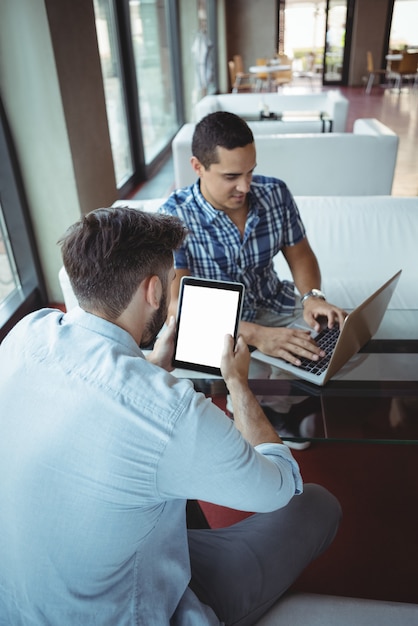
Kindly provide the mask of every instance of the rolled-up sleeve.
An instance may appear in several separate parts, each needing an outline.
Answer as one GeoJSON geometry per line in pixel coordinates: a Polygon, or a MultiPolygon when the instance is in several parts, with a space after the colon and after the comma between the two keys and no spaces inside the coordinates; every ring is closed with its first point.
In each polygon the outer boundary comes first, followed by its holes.
{"type": "Polygon", "coordinates": [[[278,466],[281,472],[286,464],[290,467],[292,475],[292,480],[289,480],[289,487],[291,494],[290,498],[294,495],[300,495],[303,491],[303,482],[299,467],[287,446],[283,444],[264,443],[255,447],[255,450],[267,458],[272,462],[278,466]]]}
{"type": "Polygon", "coordinates": [[[295,496],[304,491],[299,468],[289,449],[283,444],[265,443],[255,447],[249,444],[238,431],[230,419],[208,399],[199,398],[200,394],[195,394],[186,410],[181,411],[176,427],[161,459],[158,474],[158,494],[165,498],[180,498],[197,499],[241,510],[256,512],[267,512],[283,507],[295,496]]]}

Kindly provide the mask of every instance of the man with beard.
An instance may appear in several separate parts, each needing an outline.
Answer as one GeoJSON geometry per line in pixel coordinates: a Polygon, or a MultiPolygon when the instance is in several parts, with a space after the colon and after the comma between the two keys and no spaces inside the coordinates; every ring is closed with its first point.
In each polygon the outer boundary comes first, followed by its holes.
{"type": "Polygon", "coordinates": [[[95,210],[71,227],[61,241],[64,264],[80,306],[66,314],[48,308],[34,313],[20,321],[0,346],[0,614],[6,624],[51,624],[180,626],[251,625],[285,592],[306,565],[330,545],[339,523],[340,505],[330,493],[316,485],[303,486],[297,464],[264,415],[248,386],[249,350],[241,337],[234,348],[232,336],[226,336],[221,368],[234,405],[234,422],[185,380],[178,380],[170,374],[175,324],[173,318],[146,359],[140,346],[152,344],[166,317],[174,277],[173,252],[184,240],[185,230],[178,218],[121,208],[95,210]],[[257,513],[228,529],[186,529],[186,499],[200,499],[257,513]]]}

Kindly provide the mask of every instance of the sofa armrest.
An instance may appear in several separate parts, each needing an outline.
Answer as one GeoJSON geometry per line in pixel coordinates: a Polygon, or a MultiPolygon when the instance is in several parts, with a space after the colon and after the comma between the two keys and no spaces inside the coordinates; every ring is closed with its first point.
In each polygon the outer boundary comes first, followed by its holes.
{"type": "Polygon", "coordinates": [[[195,113],[196,121],[200,120],[207,115],[216,111],[220,109],[219,101],[216,95],[207,95],[197,102],[195,106],[195,113]]]}
{"type": "MultiPolygon", "coordinates": [[[[385,196],[319,197],[295,196],[311,247],[318,258],[322,276],[322,287],[329,300],[344,308],[352,309],[364,300],[387,279],[402,268],[402,274],[388,309],[418,309],[418,271],[415,260],[416,243],[418,236],[418,198],[385,196]]],[[[280,279],[291,279],[290,269],[281,253],[273,260],[280,279]]]]}
{"type": "Polygon", "coordinates": [[[349,102],[347,98],[341,94],[341,92],[337,90],[331,90],[327,92],[327,96],[324,103],[324,111],[330,116],[333,121],[333,132],[345,132],[348,113],[349,102]]]}
{"type": "Polygon", "coordinates": [[[395,137],[397,145],[399,139],[395,132],[391,129],[378,120],[374,118],[359,118],[354,121],[353,129],[353,133],[357,134],[378,136],[395,137]]]}
{"type": "Polygon", "coordinates": [[[327,624],[335,626],[367,626],[371,625],[388,626],[411,626],[418,623],[418,605],[407,603],[326,595],[298,592],[300,593],[288,593],[272,607],[264,617],[258,622],[258,626],[275,626],[279,624],[290,624],[294,626],[323,626],[327,624]]]}

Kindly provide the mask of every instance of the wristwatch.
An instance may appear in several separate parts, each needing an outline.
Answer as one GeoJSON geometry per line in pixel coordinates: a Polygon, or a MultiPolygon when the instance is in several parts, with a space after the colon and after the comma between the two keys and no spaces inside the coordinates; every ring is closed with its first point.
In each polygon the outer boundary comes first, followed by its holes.
{"type": "Polygon", "coordinates": [[[318,298],[323,300],[327,300],[323,292],[318,289],[314,288],[306,293],[302,296],[300,302],[303,307],[305,300],[311,297],[318,298]]]}

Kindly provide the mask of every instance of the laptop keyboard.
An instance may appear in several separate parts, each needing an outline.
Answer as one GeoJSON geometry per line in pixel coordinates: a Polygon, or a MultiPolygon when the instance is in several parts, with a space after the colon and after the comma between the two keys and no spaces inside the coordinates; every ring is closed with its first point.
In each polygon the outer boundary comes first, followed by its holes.
{"type": "Polygon", "coordinates": [[[301,358],[301,363],[300,368],[315,375],[321,375],[327,368],[340,333],[339,327],[337,326],[331,329],[327,328],[323,329],[315,338],[315,342],[320,348],[326,352],[326,356],[316,361],[306,358],[301,358]]]}

